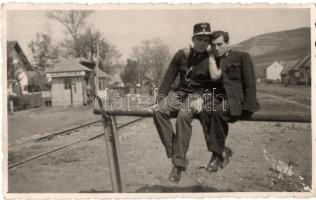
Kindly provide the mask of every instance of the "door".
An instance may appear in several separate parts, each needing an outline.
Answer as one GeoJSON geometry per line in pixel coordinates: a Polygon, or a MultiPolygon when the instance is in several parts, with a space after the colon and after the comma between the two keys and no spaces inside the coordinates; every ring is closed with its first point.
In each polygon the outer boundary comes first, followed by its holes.
{"type": "Polygon", "coordinates": [[[71,79],[69,78],[65,78],[64,81],[64,92],[63,101],[63,105],[68,106],[72,106],[72,88],[71,79]]]}
{"type": "Polygon", "coordinates": [[[82,84],[79,83],[81,82],[75,82],[77,83],[73,83],[71,87],[72,95],[72,105],[75,106],[82,106],[84,102],[83,101],[83,91],[82,84]]]}
{"type": "Polygon", "coordinates": [[[72,83],[74,84],[71,84],[71,106],[75,105],[74,104],[74,100],[75,101],[77,94],[76,96],[77,92],[76,84],[72,83]]]}

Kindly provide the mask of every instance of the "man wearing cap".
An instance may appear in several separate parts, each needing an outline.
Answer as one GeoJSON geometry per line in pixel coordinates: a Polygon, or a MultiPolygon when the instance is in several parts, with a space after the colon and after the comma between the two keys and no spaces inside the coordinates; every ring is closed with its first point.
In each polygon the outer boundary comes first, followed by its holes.
{"type": "Polygon", "coordinates": [[[211,36],[211,49],[212,53],[215,57],[216,65],[209,65],[209,69],[211,81],[210,83],[212,95],[211,101],[205,101],[206,105],[199,115],[208,149],[213,154],[207,167],[207,170],[211,172],[216,172],[219,168],[223,168],[228,163],[229,159],[227,158],[231,152],[226,151],[225,143],[228,133],[228,123],[234,122],[241,117],[249,117],[254,112],[260,109],[256,96],[256,86],[254,68],[249,54],[230,50],[229,45],[229,36],[227,32],[221,31],[214,31],[211,36]]]}
{"type": "Polygon", "coordinates": [[[158,110],[154,111],[153,116],[154,122],[162,142],[165,148],[168,158],[172,158],[173,167],[169,177],[170,181],[178,182],[181,177],[181,172],[186,170],[188,162],[186,158],[186,154],[188,150],[192,132],[191,123],[193,119],[193,112],[190,105],[195,105],[199,98],[199,96],[203,94],[205,89],[209,84],[210,79],[209,74],[209,53],[207,52],[207,48],[210,42],[211,29],[209,23],[200,23],[194,25],[193,35],[192,39],[193,43],[193,47],[188,51],[181,49],[176,53],[170,63],[164,78],[159,88],[157,102],[159,106],[158,110]],[[176,129],[175,133],[170,120],[171,114],[177,112],[176,124],[175,125],[176,129]],[[177,76],[179,76],[179,82],[174,89],[174,95],[168,94],[174,81],[177,76]]]}

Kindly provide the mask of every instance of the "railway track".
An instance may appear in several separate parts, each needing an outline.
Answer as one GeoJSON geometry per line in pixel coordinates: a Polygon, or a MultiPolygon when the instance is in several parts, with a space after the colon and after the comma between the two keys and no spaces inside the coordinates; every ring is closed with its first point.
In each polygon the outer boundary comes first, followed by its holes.
{"type": "MultiPolygon", "coordinates": [[[[91,141],[96,139],[104,135],[104,133],[103,133],[95,135],[80,140],[78,140],[69,144],[65,145],[37,154],[25,159],[16,162],[8,165],[8,169],[12,169],[13,168],[24,164],[34,160],[58,151],[63,150],[75,145],[82,143],[91,141]]],[[[101,122],[101,120],[97,120],[97,121],[92,122],[69,129],[47,135],[36,139],[38,142],[52,139],[57,136],[66,135],[68,135],[80,129],[96,124],[101,122]]],[[[140,117],[136,119],[123,124],[117,127],[117,129],[120,129],[131,124],[139,121],[143,119],[144,119],[144,117],[140,117]]]]}
{"type": "Polygon", "coordinates": [[[35,141],[39,142],[40,141],[48,140],[52,139],[57,136],[63,135],[67,135],[72,133],[73,131],[86,127],[93,125],[97,123],[101,123],[101,120],[96,120],[98,121],[95,121],[82,125],[69,129],[61,131],[47,135],[37,138],[35,141]]]}

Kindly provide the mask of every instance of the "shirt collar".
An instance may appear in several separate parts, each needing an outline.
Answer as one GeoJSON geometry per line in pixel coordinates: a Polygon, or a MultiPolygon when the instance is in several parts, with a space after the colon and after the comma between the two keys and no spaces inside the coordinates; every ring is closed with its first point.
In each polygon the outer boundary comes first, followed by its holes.
{"type": "Polygon", "coordinates": [[[231,49],[229,49],[225,54],[223,57],[225,57],[229,56],[231,49]]]}
{"type": "Polygon", "coordinates": [[[193,47],[191,50],[193,56],[198,57],[200,57],[206,54],[208,52],[206,51],[200,52],[196,52],[193,47]]]}

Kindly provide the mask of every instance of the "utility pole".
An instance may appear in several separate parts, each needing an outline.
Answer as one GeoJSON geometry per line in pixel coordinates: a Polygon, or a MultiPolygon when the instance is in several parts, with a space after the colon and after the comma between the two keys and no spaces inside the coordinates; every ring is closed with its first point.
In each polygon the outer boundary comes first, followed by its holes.
{"type": "Polygon", "coordinates": [[[139,71],[138,75],[139,81],[138,80],[140,87],[142,86],[141,73],[141,67],[140,60],[138,57],[138,64],[137,62],[138,68],[138,73],[139,71]]]}
{"type": "Polygon", "coordinates": [[[99,91],[99,82],[98,78],[99,62],[99,40],[97,39],[96,45],[97,51],[96,60],[96,64],[94,69],[95,75],[95,94],[98,95],[99,91]]]}

